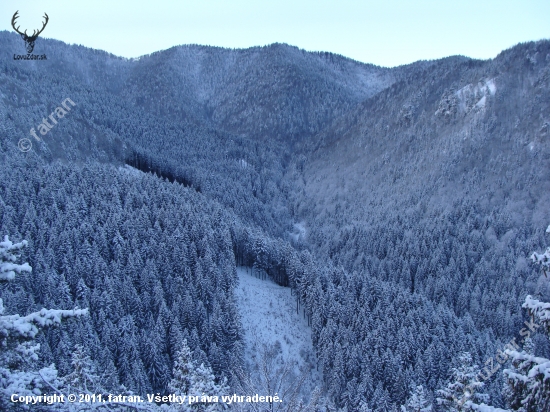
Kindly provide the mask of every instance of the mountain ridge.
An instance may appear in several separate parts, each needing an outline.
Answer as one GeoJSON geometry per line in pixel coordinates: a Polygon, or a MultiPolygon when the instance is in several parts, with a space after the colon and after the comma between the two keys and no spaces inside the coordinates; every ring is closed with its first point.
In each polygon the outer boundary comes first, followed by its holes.
{"type": "MultiPolygon", "coordinates": [[[[445,384],[462,351],[471,351],[474,363],[482,364],[521,330],[526,317],[520,305],[526,294],[550,298],[543,276],[527,266],[527,255],[543,247],[549,211],[550,51],[550,41],[523,43],[484,61],[457,56],[390,69],[361,64],[342,57],[309,52],[281,44],[238,51],[202,46],[179,46],[135,60],[41,38],[35,47],[49,56],[47,61],[13,61],[10,53],[23,47],[14,33],[2,32],[0,74],[0,214],[1,230],[16,240],[28,238],[34,281],[16,280],[6,294],[6,310],[22,314],[40,304],[91,307],[92,318],[62,332],[50,331],[43,337],[44,356],[64,373],[69,373],[71,337],[90,346],[91,357],[111,373],[111,393],[117,392],[117,382],[134,391],[166,391],[178,345],[186,338],[195,360],[209,364],[218,376],[228,376],[242,364],[242,333],[234,297],[236,266],[251,266],[291,289],[297,308],[311,326],[312,340],[323,376],[323,394],[340,407],[390,410],[406,403],[410,384],[423,385],[431,401],[445,384]],[[67,97],[77,104],[39,143],[28,133],[67,97]],[[24,153],[16,146],[21,138],[31,139],[32,149],[24,153]]],[[[485,384],[493,405],[504,406],[502,375],[485,384]]],[[[550,358],[550,345],[539,336],[533,338],[536,353],[550,358]]]]}

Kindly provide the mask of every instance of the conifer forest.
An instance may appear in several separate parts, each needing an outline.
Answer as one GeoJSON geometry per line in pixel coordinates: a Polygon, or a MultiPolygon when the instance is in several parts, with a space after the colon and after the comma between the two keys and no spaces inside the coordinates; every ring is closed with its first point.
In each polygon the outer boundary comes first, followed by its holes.
{"type": "Polygon", "coordinates": [[[0,262],[0,411],[168,411],[345,412],[550,412],[550,40],[521,43],[486,61],[457,56],[389,68],[361,63],[337,54],[305,51],[283,43],[238,50],[196,45],[178,46],[133,59],[51,39],[37,39],[36,48],[47,60],[25,61],[10,57],[24,46],[17,32],[0,31],[0,262]]]}

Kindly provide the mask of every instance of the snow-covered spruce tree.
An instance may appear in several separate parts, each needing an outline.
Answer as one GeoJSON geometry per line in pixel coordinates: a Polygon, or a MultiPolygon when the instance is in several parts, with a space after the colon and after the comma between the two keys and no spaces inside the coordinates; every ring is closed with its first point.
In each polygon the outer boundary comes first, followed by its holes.
{"type": "Polygon", "coordinates": [[[477,379],[481,369],[476,365],[472,365],[472,358],[470,352],[464,352],[459,355],[459,366],[452,369],[452,377],[446,388],[437,391],[439,397],[436,399],[442,410],[449,412],[467,412],[477,410],[478,402],[488,402],[488,395],[479,392],[485,385],[477,379]]]}
{"type": "Polygon", "coordinates": [[[229,390],[225,377],[218,385],[215,381],[215,377],[211,369],[203,364],[198,365],[193,361],[191,350],[187,344],[187,340],[184,340],[181,348],[178,352],[174,363],[173,374],[173,378],[169,385],[169,389],[172,394],[179,396],[193,396],[199,398],[199,402],[189,405],[187,400],[181,404],[173,403],[170,409],[174,411],[205,411],[209,412],[223,409],[221,401],[221,396],[227,394],[229,390]],[[213,402],[201,402],[203,396],[211,397],[213,402]]]}
{"type": "Polygon", "coordinates": [[[100,377],[97,374],[94,363],[86,353],[84,347],[81,345],[76,345],[74,350],[71,355],[71,364],[74,370],[68,375],[63,377],[63,381],[68,390],[68,392],[79,391],[79,393],[102,393],[103,391],[99,384],[100,377]]]}
{"type": "Polygon", "coordinates": [[[401,407],[402,412],[428,412],[432,411],[432,406],[430,402],[426,398],[426,393],[422,385],[419,385],[412,388],[410,397],[407,401],[405,405],[401,407]]]}
{"type": "MultiPolygon", "coordinates": [[[[526,412],[550,411],[550,359],[534,356],[529,344],[524,346],[522,351],[507,350],[506,354],[510,356],[512,365],[509,369],[505,369],[503,373],[508,382],[504,392],[512,410],[526,412]]],[[[542,302],[528,295],[522,307],[528,311],[531,317],[532,329],[544,331],[550,338],[550,303],[542,302]]],[[[550,247],[542,255],[535,252],[531,255],[531,259],[537,264],[541,265],[546,277],[550,266],[550,247]]],[[[550,233],[550,225],[545,232],[550,233]]],[[[526,343],[530,343],[530,339],[526,339],[526,343]]]]}
{"type": "MultiPolygon", "coordinates": [[[[1,410],[9,410],[15,406],[10,400],[11,394],[25,395],[38,395],[44,392],[52,394],[52,386],[57,386],[61,383],[57,376],[57,371],[53,365],[37,370],[38,352],[41,346],[33,341],[42,327],[59,324],[63,318],[88,314],[88,309],[62,310],[46,309],[23,316],[18,314],[4,315],[5,310],[2,299],[0,299],[0,389],[1,393],[0,402],[1,410]]],[[[31,272],[32,268],[27,263],[21,264],[16,263],[21,249],[27,245],[26,241],[13,244],[6,235],[4,241],[0,243],[0,282],[6,282],[14,279],[17,273],[31,272]]]]}

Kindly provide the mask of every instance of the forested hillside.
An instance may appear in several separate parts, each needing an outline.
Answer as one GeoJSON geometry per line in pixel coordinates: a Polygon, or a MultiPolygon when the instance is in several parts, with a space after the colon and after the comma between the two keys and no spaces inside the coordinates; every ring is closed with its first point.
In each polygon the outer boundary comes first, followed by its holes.
{"type": "MultiPolygon", "coordinates": [[[[518,334],[525,319],[520,306],[526,293],[538,293],[548,299],[548,283],[541,273],[533,270],[527,259],[532,251],[547,243],[544,231],[550,218],[548,209],[549,193],[548,136],[550,120],[550,43],[540,42],[517,46],[502,53],[492,61],[483,62],[462,58],[450,58],[439,61],[413,77],[397,83],[361,104],[351,113],[337,120],[304,146],[305,158],[289,173],[295,183],[293,210],[306,224],[309,243],[319,259],[327,259],[357,277],[358,282],[375,278],[390,284],[392,289],[419,295],[479,329],[484,339],[506,341],[518,334]]],[[[432,363],[428,354],[435,349],[437,358],[448,356],[447,366],[457,354],[439,333],[423,332],[415,328],[416,333],[409,338],[390,341],[387,335],[380,335],[380,346],[393,352],[387,358],[395,358],[395,350],[403,354],[398,358],[417,366],[432,363]],[[421,358],[412,361],[409,348],[421,358]]],[[[449,367],[434,370],[429,367],[414,380],[432,390],[448,377],[449,367]]],[[[482,366],[495,350],[483,351],[482,346],[468,345],[470,351],[475,347],[474,362],[482,366]]],[[[548,355],[550,348],[544,335],[535,335],[538,353],[548,355]]],[[[502,384],[497,379],[492,394],[496,404],[502,384]]],[[[364,336],[359,331],[363,326],[352,326],[353,336],[364,336]]],[[[384,379],[395,382],[392,373],[384,379]]],[[[342,323],[337,316],[334,324],[342,323]]]]}
{"type": "MultiPolygon", "coordinates": [[[[16,384],[28,391],[45,391],[44,383],[34,371],[52,364],[50,383],[61,391],[88,381],[75,379],[85,358],[96,388],[104,393],[187,394],[197,390],[237,393],[248,373],[243,327],[234,288],[238,287],[237,266],[250,267],[292,290],[298,313],[307,319],[323,383],[302,406],[304,410],[395,411],[421,397],[437,412],[451,405],[437,399],[463,370],[485,364],[524,328],[526,295],[550,302],[550,282],[527,258],[550,242],[544,232],[550,221],[549,201],[550,49],[550,41],[521,44],[486,62],[458,56],[389,69],[368,65],[328,53],[311,53],[283,44],[236,50],[193,45],[176,47],[131,60],[52,40],[38,39],[36,47],[48,55],[48,61],[16,61],[10,58],[22,43],[16,34],[0,31],[0,235],[18,243],[18,264],[29,263],[12,276],[0,279],[3,314],[29,316],[43,309],[88,309],[87,313],[23,338],[40,343],[39,358],[14,363],[15,346],[0,316],[0,338],[5,346],[0,373],[3,408],[18,408],[7,400],[16,384]],[[68,97],[75,104],[39,141],[31,135],[68,97]],[[21,151],[17,143],[24,137],[33,145],[29,151],[21,151]],[[28,373],[29,381],[15,383],[16,372],[28,373]]],[[[518,403],[501,390],[509,380],[500,370],[483,382],[483,403],[516,411],[518,403]]],[[[529,357],[550,358],[549,338],[540,332],[531,335],[529,357]]],[[[279,410],[299,411],[296,399],[279,410]]],[[[132,408],[129,404],[108,404],[112,410],[132,408]]],[[[211,411],[222,405],[199,406],[211,411]]]]}

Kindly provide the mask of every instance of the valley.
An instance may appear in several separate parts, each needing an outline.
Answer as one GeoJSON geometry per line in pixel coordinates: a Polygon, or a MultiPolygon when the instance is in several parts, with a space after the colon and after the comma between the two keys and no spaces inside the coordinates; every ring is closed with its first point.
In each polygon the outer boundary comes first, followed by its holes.
{"type": "MultiPolygon", "coordinates": [[[[550,163],[550,41],[520,43],[488,61],[456,56],[391,68],[375,66],[330,53],[308,52],[284,43],[238,50],[186,44],[133,59],[50,39],[40,39],[47,61],[0,60],[0,235],[20,246],[7,265],[29,263],[0,285],[5,316],[28,316],[45,308],[63,310],[88,309],[85,315],[65,320],[21,341],[40,344],[25,362],[1,363],[2,391],[44,391],[45,383],[63,392],[75,387],[98,393],[180,396],[206,391],[211,395],[280,395],[280,411],[413,411],[412,398],[436,412],[460,401],[451,389],[456,382],[465,387],[505,345],[536,315],[545,322],[550,283],[530,256],[549,245],[550,163]],[[16,143],[66,99],[78,104],[26,152],[16,143]],[[38,378],[42,367],[50,380],[38,378]]],[[[503,369],[527,376],[510,354],[507,364],[476,388],[476,410],[519,410],[509,396],[518,390],[503,369]]],[[[550,359],[550,341],[541,328],[522,347],[531,359],[550,359]]],[[[1,31],[0,44],[6,57],[21,44],[17,34],[1,31]]],[[[542,400],[550,382],[535,373],[542,400]]],[[[11,355],[21,342],[3,337],[11,355]]],[[[231,410],[259,410],[260,406],[233,404],[231,410]]],[[[222,405],[196,405],[207,411],[222,405]]],[[[4,396],[0,408],[12,408],[4,396]]],[[[148,410],[169,408],[152,403],[148,410]]],[[[110,405],[117,411],[134,406],[110,405]]]]}

